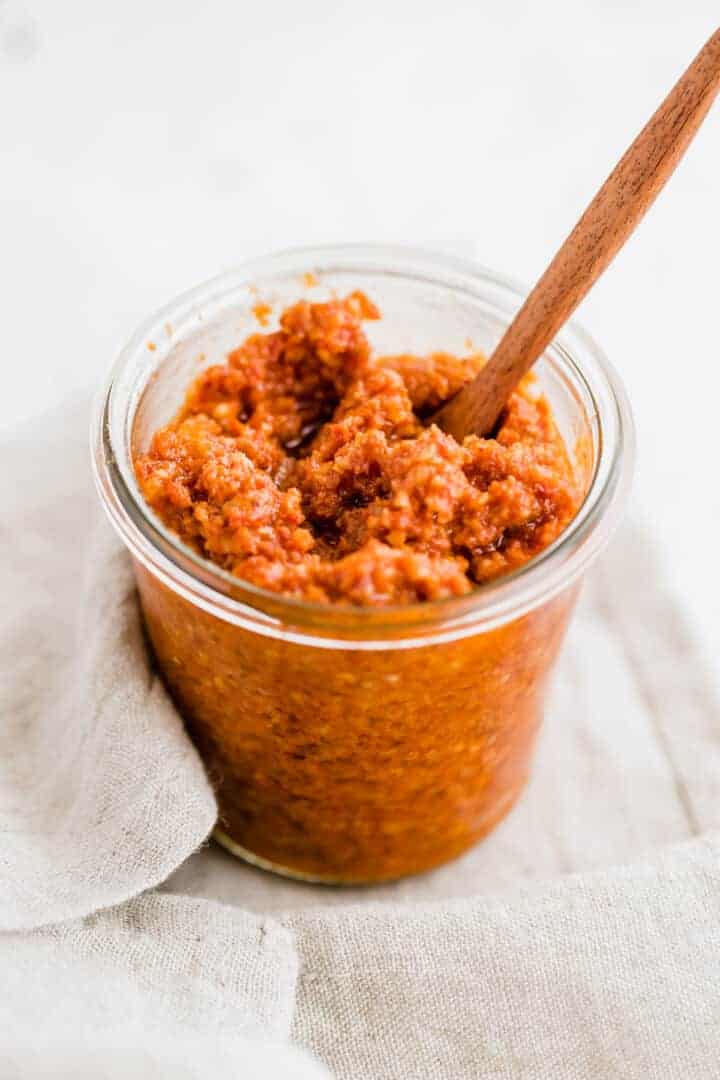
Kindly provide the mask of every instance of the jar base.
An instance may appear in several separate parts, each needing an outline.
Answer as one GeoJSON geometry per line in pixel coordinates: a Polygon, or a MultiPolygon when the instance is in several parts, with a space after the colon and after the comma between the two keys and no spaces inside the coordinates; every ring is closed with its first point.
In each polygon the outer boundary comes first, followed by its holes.
{"type": "Polygon", "coordinates": [[[334,887],[361,888],[390,884],[411,877],[431,872],[461,857],[485,839],[509,813],[515,805],[527,784],[528,775],[524,774],[513,788],[507,792],[472,840],[429,864],[408,870],[392,876],[368,878],[360,878],[315,874],[278,864],[243,847],[216,825],[211,836],[217,843],[232,855],[257,868],[284,878],[301,882],[334,887]]]}
{"type": "Polygon", "coordinates": [[[275,863],[256,854],[240,845],[217,827],[213,830],[212,837],[216,843],[232,855],[257,868],[284,878],[306,883],[340,887],[367,887],[381,883],[390,883],[395,879],[385,879],[381,882],[372,879],[360,880],[337,877],[315,875],[286,867],[275,863]]]}

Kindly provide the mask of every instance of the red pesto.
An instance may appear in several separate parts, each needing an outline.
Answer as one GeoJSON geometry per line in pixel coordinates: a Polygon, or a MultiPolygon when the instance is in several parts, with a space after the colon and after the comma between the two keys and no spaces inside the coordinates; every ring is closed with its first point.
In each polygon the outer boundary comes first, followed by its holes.
{"type": "Polygon", "coordinates": [[[148,452],[134,462],[140,487],[149,505],[188,545],[236,576],[266,589],[313,602],[376,605],[412,603],[463,594],[524,564],[557,537],[576,512],[579,494],[567,453],[546,402],[527,380],[511,397],[494,438],[467,437],[461,444],[424,420],[484,363],[482,355],[374,356],[362,327],[363,320],[379,318],[377,307],[362,293],[323,303],[300,302],[282,313],[278,331],[251,335],[223,363],[206,369],[190,388],[178,417],[155,434],[148,452]]]}
{"type": "MultiPolygon", "coordinates": [[[[237,577],[280,594],[324,605],[323,619],[332,633],[337,603],[379,608],[465,594],[527,562],[558,536],[579,505],[580,490],[546,401],[526,382],[511,398],[494,439],[467,438],[462,445],[423,421],[483,363],[481,355],[374,356],[362,325],[380,314],[367,297],[358,293],[325,303],[300,302],[282,313],[278,331],[254,334],[192,384],[180,414],[159,432],[135,464],[142,493],[157,515],[191,547],[237,577]]],[[[467,849],[504,817],[525,783],[546,685],[573,604],[574,586],[510,623],[456,640],[413,644],[410,648],[329,648],[259,633],[204,611],[138,563],[136,572],[145,620],[159,667],[196,743],[217,793],[222,835],[247,857],[294,875],[347,883],[387,880],[434,867],[467,849]]]]}
{"type": "Polygon", "coordinates": [[[265,327],[269,324],[272,314],[272,307],[266,302],[259,301],[253,306],[252,311],[257,321],[261,326],[265,327]]]}

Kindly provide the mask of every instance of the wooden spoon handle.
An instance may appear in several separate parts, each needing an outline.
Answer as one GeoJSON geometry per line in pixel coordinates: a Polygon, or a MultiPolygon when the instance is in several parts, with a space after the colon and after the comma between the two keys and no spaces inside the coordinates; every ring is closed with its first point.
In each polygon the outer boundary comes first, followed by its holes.
{"type": "Polygon", "coordinates": [[[492,429],[512,389],[536,361],[636,227],[669,178],[700,125],[720,87],[720,29],[709,40],[620,161],[535,286],[482,371],[436,413],[432,420],[460,440],[470,433],[483,435],[492,429]]]}

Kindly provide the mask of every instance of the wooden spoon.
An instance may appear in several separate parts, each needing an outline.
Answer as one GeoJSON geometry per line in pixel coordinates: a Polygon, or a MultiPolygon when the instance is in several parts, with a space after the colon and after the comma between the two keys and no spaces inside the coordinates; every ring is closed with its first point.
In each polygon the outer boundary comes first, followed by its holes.
{"type": "Polygon", "coordinates": [[[492,430],[511,391],[542,353],[637,226],[676,167],[705,116],[720,87],[720,29],[709,40],[619,162],[531,292],[482,371],[434,414],[431,420],[461,441],[468,434],[485,435],[492,430]]]}

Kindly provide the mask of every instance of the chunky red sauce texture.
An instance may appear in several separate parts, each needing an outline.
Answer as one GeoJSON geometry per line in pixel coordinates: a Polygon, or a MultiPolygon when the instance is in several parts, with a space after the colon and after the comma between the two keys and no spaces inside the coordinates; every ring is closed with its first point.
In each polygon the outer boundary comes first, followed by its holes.
{"type": "Polygon", "coordinates": [[[314,602],[380,605],[417,602],[463,594],[526,563],[554,540],[573,517],[580,497],[565,447],[546,401],[527,380],[511,397],[494,438],[467,437],[462,445],[425,420],[484,364],[482,355],[460,358],[449,354],[377,356],[371,349],[362,322],[379,318],[379,310],[362,292],[321,303],[299,302],[282,313],[277,331],[250,335],[221,364],[209,368],[196,379],[177,418],[155,434],[149,450],[134,462],[141,490],[149,505],[184,542],[237,577],[278,593],[314,602]]]}

